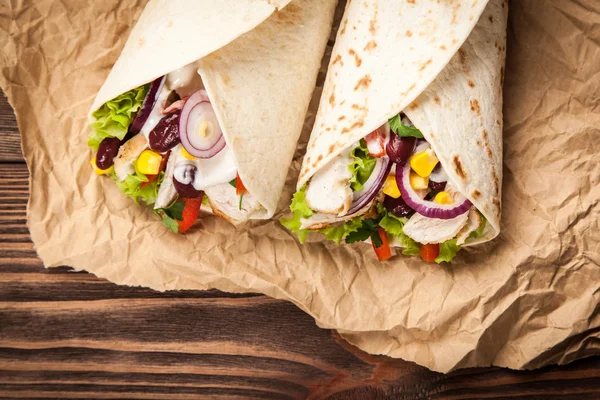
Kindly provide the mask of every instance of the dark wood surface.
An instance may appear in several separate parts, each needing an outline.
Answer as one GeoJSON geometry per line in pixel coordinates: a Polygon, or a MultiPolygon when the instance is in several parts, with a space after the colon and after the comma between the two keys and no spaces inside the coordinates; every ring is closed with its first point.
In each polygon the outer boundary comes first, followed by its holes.
{"type": "Polygon", "coordinates": [[[37,257],[26,226],[26,209],[28,194],[28,173],[20,152],[20,139],[13,113],[4,96],[0,92],[0,398],[205,399],[471,399],[479,398],[600,399],[600,358],[589,358],[566,366],[519,372],[496,368],[462,370],[446,375],[431,372],[410,362],[367,354],[347,344],[333,331],[319,329],[311,318],[291,304],[256,294],[237,295],[214,291],[194,291],[158,293],[147,289],[120,287],[86,273],[72,272],[66,267],[46,271],[37,257]]]}

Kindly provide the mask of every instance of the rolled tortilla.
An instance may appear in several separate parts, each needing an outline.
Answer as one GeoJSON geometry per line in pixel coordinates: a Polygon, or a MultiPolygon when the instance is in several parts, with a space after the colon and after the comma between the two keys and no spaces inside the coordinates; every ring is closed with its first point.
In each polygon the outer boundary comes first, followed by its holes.
{"type": "Polygon", "coordinates": [[[251,196],[266,210],[252,215],[259,219],[269,218],[274,214],[298,140],[330,32],[337,0],[258,0],[214,1],[204,0],[150,0],[127,42],[123,51],[93,104],[90,114],[107,101],[121,94],[198,60],[199,72],[216,114],[227,144],[233,153],[238,173],[251,196]]]}
{"type": "Polygon", "coordinates": [[[490,223],[483,236],[471,244],[490,240],[499,234],[502,168],[502,79],[505,54],[507,7],[506,0],[476,0],[467,4],[463,2],[349,2],[338,34],[317,116],[297,184],[298,190],[337,156],[402,111],[423,134],[437,155],[453,186],[476,206],[490,223]]]}

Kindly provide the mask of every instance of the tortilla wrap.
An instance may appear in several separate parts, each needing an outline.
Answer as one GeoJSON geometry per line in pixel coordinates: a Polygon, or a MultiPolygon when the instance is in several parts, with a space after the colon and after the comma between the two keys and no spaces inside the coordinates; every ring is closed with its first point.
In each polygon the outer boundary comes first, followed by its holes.
{"type": "Polygon", "coordinates": [[[125,92],[200,59],[199,72],[212,103],[227,144],[233,153],[239,174],[247,190],[267,210],[259,218],[270,218],[274,213],[301,130],[330,32],[337,0],[293,0],[253,0],[219,1],[199,0],[150,0],[127,42],[123,51],[94,102],[90,114],[107,101],[125,92]]]}
{"type": "Polygon", "coordinates": [[[297,188],[303,187],[315,173],[325,167],[333,158],[382,125],[390,118],[403,111],[431,145],[455,188],[471,201],[484,215],[491,226],[480,239],[469,244],[491,240],[499,233],[502,166],[502,79],[505,56],[507,5],[505,0],[476,0],[467,4],[455,1],[429,2],[398,2],[376,1],[367,3],[349,2],[337,37],[319,109],[299,177],[297,188]]]}

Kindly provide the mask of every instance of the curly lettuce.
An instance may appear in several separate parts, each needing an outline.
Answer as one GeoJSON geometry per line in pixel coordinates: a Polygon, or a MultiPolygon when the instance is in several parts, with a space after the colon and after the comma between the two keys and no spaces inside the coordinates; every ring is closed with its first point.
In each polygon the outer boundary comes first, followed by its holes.
{"type": "Polygon", "coordinates": [[[313,231],[305,229],[301,229],[301,220],[308,218],[314,214],[314,211],[310,209],[306,201],[306,185],[294,194],[290,207],[293,214],[292,218],[281,218],[280,223],[290,231],[297,234],[300,243],[304,243],[309,232],[318,232],[325,235],[328,240],[332,240],[338,244],[350,233],[359,229],[362,224],[360,216],[342,225],[328,227],[317,231],[313,231]]]}
{"type": "Polygon", "coordinates": [[[352,151],[351,155],[353,159],[352,163],[349,165],[349,169],[352,174],[352,178],[350,180],[351,189],[356,192],[362,190],[364,185],[374,170],[376,163],[376,158],[370,155],[365,141],[361,140],[356,148],[352,151]]]}
{"type": "Polygon", "coordinates": [[[136,160],[133,163],[135,169],[135,173],[120,181],[114,172],[110,173],[112,178],[121,192],[138,204],[141,202],[147,205],[151,205],[155,203],[158,193],[158,189],[164,178],[164,172],[161,172],[157,179],[150,183],[150,179],[145,175],[137,170],[136,160]]]}
{"type": "Polygon", "coordinates": [[[451,262],[461,248],[457,243],[457,239],[451,239],[439,244],[440,251],[438,256],[435,260],[436,263],[447,262],[451,262]]]}
{"type": "Polygon", "coordinates": [[[403,248],[402,253],[404,255],[411,256],[420,255],[420,249],[418,243],[406,235],[402,230],[408,219],[407,217],[398,217],[390,213],[380,204],[377,205],[378,213],[382,217],[378,225],[385,230],[389,237],[393,238],[392,242],[397,244],[403,248]]]}
{"type": "Polygon", "coordinates": [[[89,137],[88,144],[92,149],[97,150],[100,144],[105,138],[112,137],[123,140],[134,117],[134,114],[140,109],[147,92],[148,86],[142,86],[123,94],[107,102],[98,109],[92,115],[95,120],[91,123],[92,131],[89,137]]]}

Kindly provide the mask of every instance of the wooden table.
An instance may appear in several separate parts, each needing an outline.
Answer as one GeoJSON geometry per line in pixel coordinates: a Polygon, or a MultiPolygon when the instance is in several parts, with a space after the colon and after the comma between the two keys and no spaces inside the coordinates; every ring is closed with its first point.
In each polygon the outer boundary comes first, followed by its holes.
{"type": "Polygon", "coordinates": [[[148,289],[120,287],[89,274],[71,272],[68,267],[45,270],[36,255],[26,227],[26,207],[28,195],[28,172],[20,151],[20,139],[13,113],[4,96],[0,93],[0,398],[207,399],[390,399],[543,398],[600,399],[600,358],[585,359],[562,367],[550,367],[535,371],[519,372],[496,368],[462,370],[446,375],[431,372],[410,362],[367,354],[347,344],[333,331],[318,329],[313,319],[289,303],[256,294],[237,295],[214,291],[197,291],[158,293],[148,289]]]}

